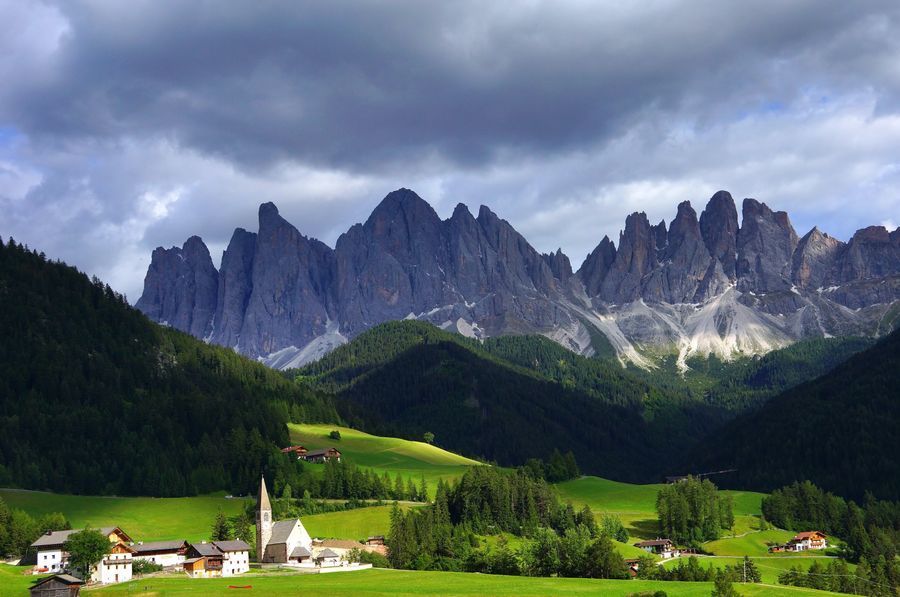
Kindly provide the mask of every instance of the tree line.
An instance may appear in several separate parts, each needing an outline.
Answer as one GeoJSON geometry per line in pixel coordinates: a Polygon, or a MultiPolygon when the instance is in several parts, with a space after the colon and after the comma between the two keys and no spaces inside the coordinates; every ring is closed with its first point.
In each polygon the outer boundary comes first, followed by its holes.
{"type": "Polygon", "coordinates": [[[72,528],[69,522],[63,514],[57,512],[44,514],[36,519],[24,511],[17,509],[11,509],[1,497],[0,500],[0,555],[19,556],[24,556],[28,550],[29,546],[43,534],[49,531],[68,530],[72,528]]]}
{"type": "Polygon", "coordinates": [[[0,418],[0,486],[14,486],[79,494],[179,496],[222,490],[238,493],[252,492],[261,472],[294,484],[298,473],[277,449],[288,444],[287,422],[340,422],[330,397],[291,382],[279,374],[224,348],[208,345],[183,333],[154,324],[107,285],[14,242],[0,242],[0,338],[0,418]]]}
{"type": "Polygon", "coordinates": [[[569,504],[562,505],[543,477],[536,477],[524,468],[512,472],[490,467],[473,467],[451,486],[439,481],[434,502],[429,506],[403,512],[396,504],[392,511],[388,540],[390,565],[397,568],[443,570],[461,570],[496,574],[553,575],[605,578],[625,578],[627,571],[611,540],[596,523],[593,512],[586,506],[577,511],[569,504]],[[527,538],[518,550],[511,549],[503,537],[506,533],[527,538]],[[496,546],[482,546],[479,535],[502,535],[496,546]]]}
{"type": "Polygon", "coordinates": [[[664,486],[657,494],[656,506],[660,531],[665,536],[678,544],[698,547],[703,542],[718,539],[722,529],[731,529],[734,525],[733,500],[730,495],[721,495],[711,481],[690,476],[687,479],[664,486]]]}

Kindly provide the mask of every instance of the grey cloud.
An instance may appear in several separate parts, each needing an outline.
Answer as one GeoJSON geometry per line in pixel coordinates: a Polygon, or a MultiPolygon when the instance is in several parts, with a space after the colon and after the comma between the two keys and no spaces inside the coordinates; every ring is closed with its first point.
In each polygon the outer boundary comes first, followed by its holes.
{"type": "Polygon", "coordinates": [[[605,233],[615,240],[628,211],[646,210],[653,221],[672,219],[676,203],[689,198],[697,209],[719,187],[789,210],[799,231],[816,225],[844,239],[862,225],[899,219],[898,170],[900,73],[900,6],[895,2],[708,2],[612,3],[496,3],[104,2],[8,3],[0,2],[0,77],[0,130],[15,130],[15,144],[0,137],[0,229],[105,278],[136,299],[151,248],[182,243],[191,233],[203,235],[217,259],[234,226],[255,228],[257,205],[270,200],[304,233],[332,243],[351,223],[362,220],[386,192],[402,186],[414,188],[446,217],[460,200],[474,209],[483,202],[516,226],[543,252],[562,246],[576,267],[605,233]]]}
{"type": "MultiPolygon", "coordinates": [[[[807,87],[832,80],[829,58],[852,54],[864,38],[866,62],[877,70],[893,55],[891,27],[898,20],[894,3],[834,3],[825,11],[818,2],[757,3],[741,8],[722,2],[662,3],[662,9],[601,9],[591,5],[556,3],[487,6],[482,3],[196,3],[64,3],[57,6],[70,23],[48,76],[9,93],[5,103],[14,120],[35,136],[98,137],[168,135],[179,143],[253,168],[285,158],[326,166],[373,171],[414,168],[425,154],[439,157],[438,164],[477,168],[509,154],[557,153],[603,142],[653,111],[708,120],[718,114],[754,109],[762,102],[787,101],[807,87]],[[791,64],[806,70],[799,79],[791,64]]],[[[862,79],[868,70],[852,69],[840,76],[862,79]]]]}

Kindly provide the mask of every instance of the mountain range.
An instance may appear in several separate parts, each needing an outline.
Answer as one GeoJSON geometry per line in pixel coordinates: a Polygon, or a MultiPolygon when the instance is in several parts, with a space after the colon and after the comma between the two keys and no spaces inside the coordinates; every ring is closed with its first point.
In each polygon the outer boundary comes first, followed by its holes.
{"type": "Polygon", "coordinates": [[[645,213],[629,214],[616,244],[605,236],[575,272],[563,251],[541,255],[510,224],[482,205],[476,217],[461,203],[445,221],[415,192],[402,188],[387,195],[367,219],[340,236],[334,248],[306,236],[284,219],[272,202],[260,205],[258,232],[236,229],[217,269],[204,242],[194,235],[180,247],[155,249],[136,308],[157,321],[285,370],[311,362],[377,324],[392,320],[419,319],[474,338],[538,333],[584,356],[614,351],[621,360],[650,368],[659,354],[674,354],[683,370],[689,357],[715,355],[728,360],[738,354],[761,354],[805,338],[858,335],[879,336],[891,331],[900,316],[900,231],[873,225],[858,231],[845,243],[814,228],[799,238],[786,214],[754,199],[743,200],[741,222],[732,196],[723,190],[713,195],[699,217],[689,201],[679,204],[674,220],[651,225],[645,213]]]}

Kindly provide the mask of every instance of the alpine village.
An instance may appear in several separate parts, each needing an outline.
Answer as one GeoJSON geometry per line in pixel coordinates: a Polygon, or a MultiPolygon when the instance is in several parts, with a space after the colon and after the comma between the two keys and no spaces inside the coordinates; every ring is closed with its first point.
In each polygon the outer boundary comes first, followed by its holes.
{"type": "Polygon", "coordinates": [[[367,596],[546,597],[900,596],[900,2],[894,1],[625,2],[409,2],[0,0],[0,445],[0,597],[367,596]]]}

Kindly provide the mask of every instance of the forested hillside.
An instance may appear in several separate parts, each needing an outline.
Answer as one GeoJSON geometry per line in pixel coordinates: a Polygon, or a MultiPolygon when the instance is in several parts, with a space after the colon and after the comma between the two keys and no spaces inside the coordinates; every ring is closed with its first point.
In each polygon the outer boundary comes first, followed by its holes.
{"type": "Polygon", "coordinates": [[[622,370],[617,364],[596,361],[590,366],[576,364],[586,360],[540,337],[511,337],[478,343],[418,321],[390,322],[363,333],[358,338],[298,372],[298,382],[336,392],[335,402],[345,420],[369,432],[417,439],[430,430],[440,446],[463,454],[496,460],[502,464],[517,465],[532,457],[546,459],[554,449],[574,452],[583,470],[627,480],[655,480],[666,460],[666,452],[657,449],[671,438],[658,430],[676,421],[686,430],[690,425],[677,416],[655,418],[644,405],[665,399],[655,389],[622,370]],[[568,359],[573,359],[572,378],[565,377],[568,359]]]}
{"type": "Polygon", "coordinates": [[[802,384],[771,399],[759,410],[739,417],[705,440],[696,450],[691,460],[698,469],[709,467],[737,468],[738,472],[729,478],[722,477],[722,484],[766,490],[807,478],[825,489],[847,497],[860,498],[867,491],[882,499],[900,499],[900,464],[895,457],[900,450],[900,331],[896,331],[872,347],[856,355],[818,379],[802,384]]]}
{"type": "Polygon", "coordinates": [[[0,485],[76,493],[171,496],[223,489],[243,493],[253,488],[264,470],[272,477],[289,477],[297,472],[276,448],[288,442],[288,421],[338,421],[328,397],[285,380],[282,376],[227,349],[211,346],[182,333],[153,324],[105,284],[11,242],[0,246],[0,404],[0,485]]]}

